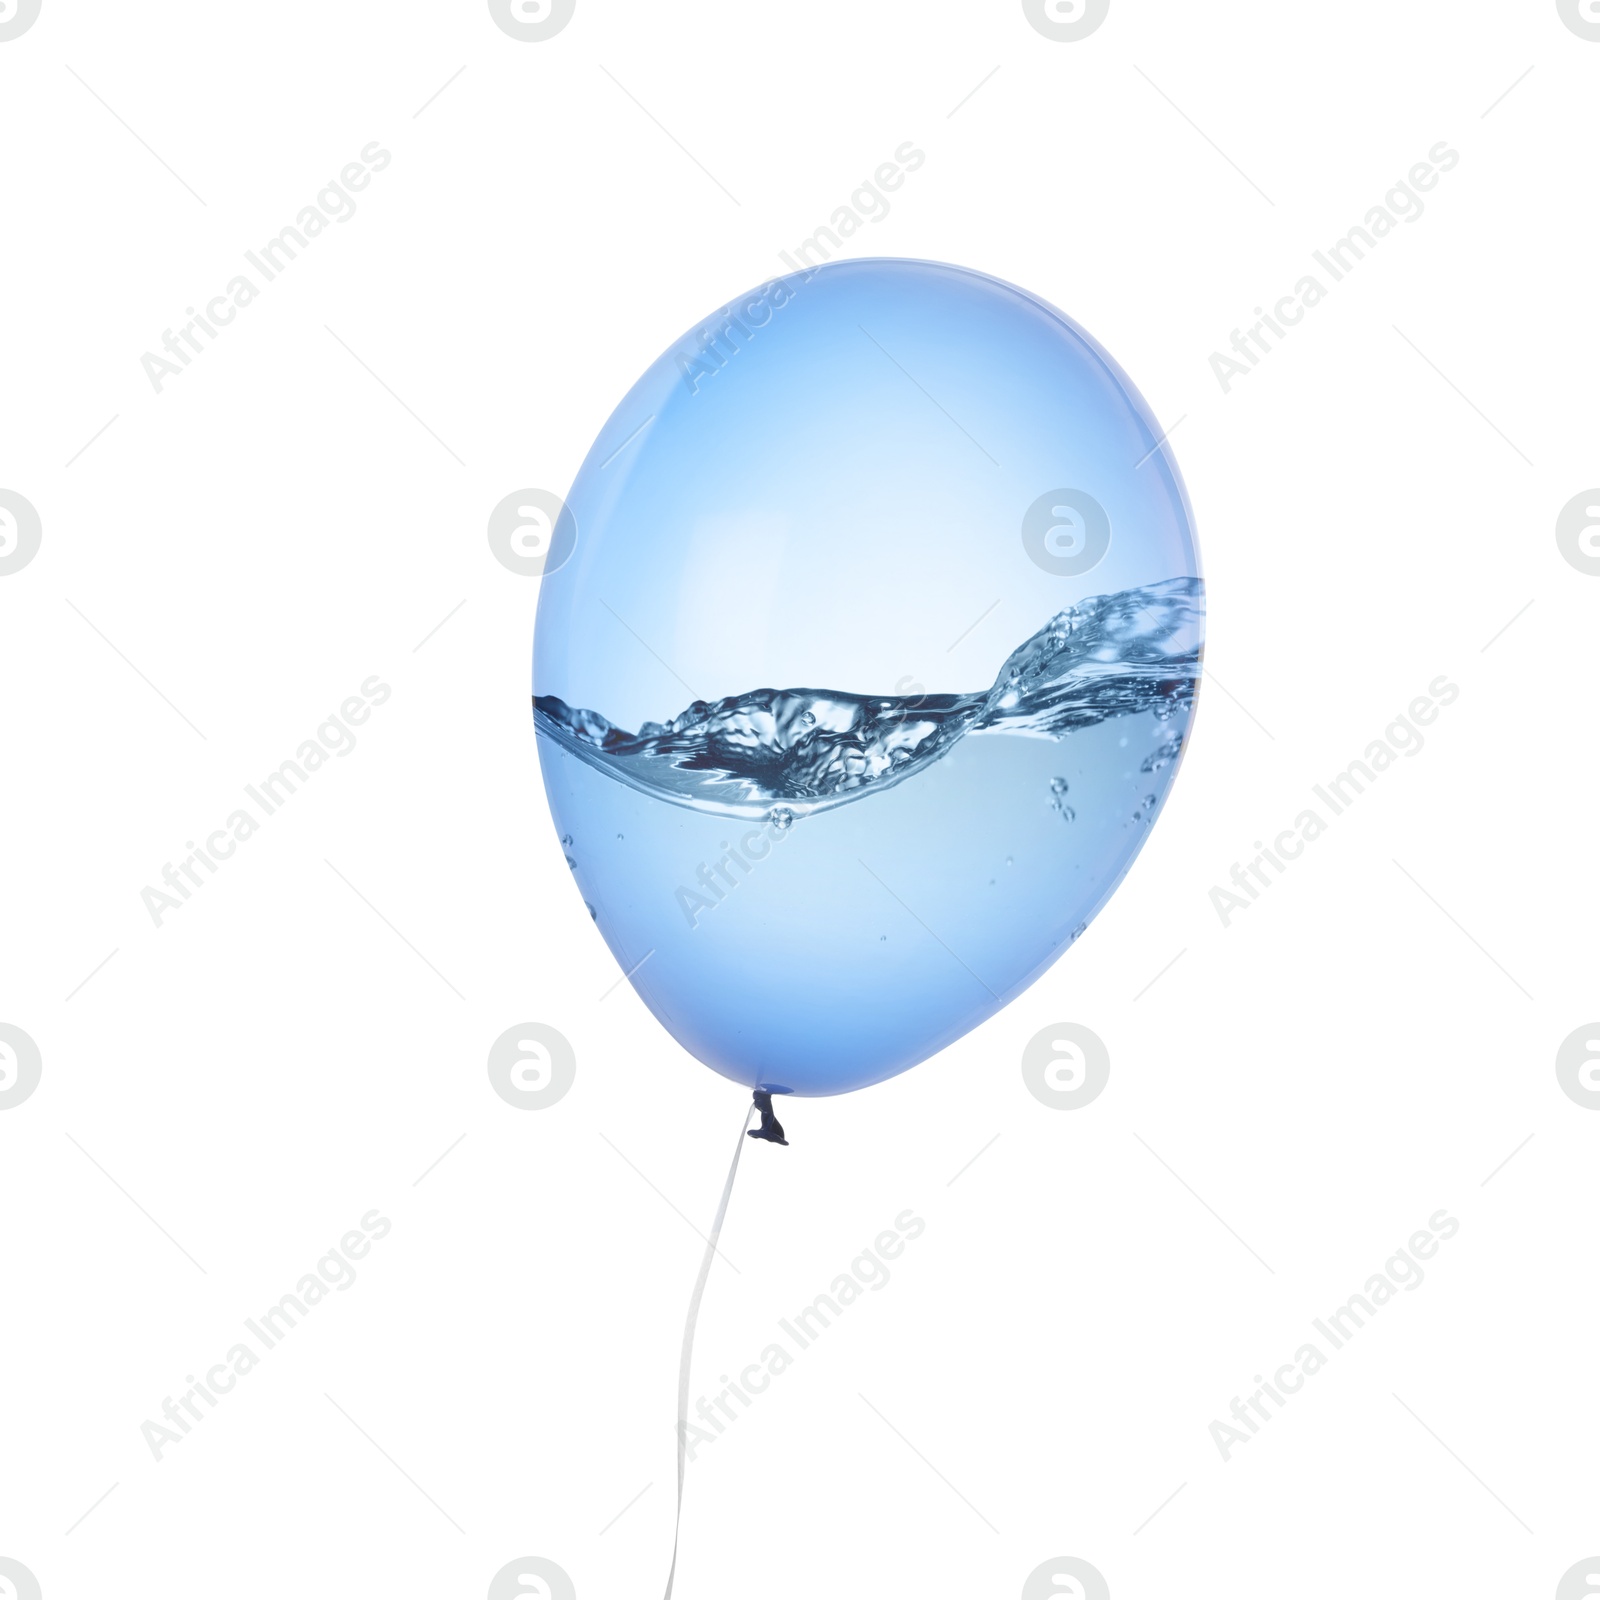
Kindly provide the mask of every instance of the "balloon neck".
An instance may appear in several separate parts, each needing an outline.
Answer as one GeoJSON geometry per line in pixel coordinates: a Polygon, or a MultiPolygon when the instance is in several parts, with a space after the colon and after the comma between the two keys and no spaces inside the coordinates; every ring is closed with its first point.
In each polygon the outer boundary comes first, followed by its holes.
{"type": "Polygon", "coordinates": [[[788,1142],[781,1124],[773,1112],[772,1097],[769,1091],[758,1089],[753,1094],[754,1105],[760,1114],[761,1122],[758,1128],[748,1130],[748,1137],[786,1146],[788,1142]]]}

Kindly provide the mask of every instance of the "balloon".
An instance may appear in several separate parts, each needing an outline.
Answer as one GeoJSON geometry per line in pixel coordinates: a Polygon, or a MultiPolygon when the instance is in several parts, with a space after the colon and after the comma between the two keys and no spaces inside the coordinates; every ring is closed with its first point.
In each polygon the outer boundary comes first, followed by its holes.
{"type": "Polygon", "coordinates": [[[1039,977],[1078,937],[1127,872],[1170,788],[1189,727],[1199,672],[1203,596],[1187,498],[1157,424],[1129,380],[1090,335],[1038,297],[972,270],[921,261],[862,259],[780,277],[716,312],[651,365],[602,428],[564,505],[539,599],[534,664],[535,719],[546,794],[578,888],[617,961],[661,1024],[700,1061],[747,1087],[819,1096],[864,1087],[915,1065],[983,1021],[1039,977]]]}

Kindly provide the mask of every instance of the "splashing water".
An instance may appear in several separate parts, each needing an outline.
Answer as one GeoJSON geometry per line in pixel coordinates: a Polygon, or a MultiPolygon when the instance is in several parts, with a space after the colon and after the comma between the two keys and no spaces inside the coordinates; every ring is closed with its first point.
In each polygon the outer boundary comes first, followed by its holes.
{"type": "MultiPolygon", "coordinates": [[[[556,695],[534,698],[538,731],[625,783],[674,804],[732,816],[772,815],[780,829],[799,817],[865,797],[923,771],[966,735],[1003,734],[1059,739],[1105,721],[1149,711],[1162,724],[1189,710],[1199,669],[1202,589],[1199,579],[1184,577],[1086,601],[1057,615],[1008,657],[991,689],[974,693],[881,697],[812,689],[758,689],[710,703],[697,701],[667,723],[647,723],[631,735],[592,710],[570,708],[556,695]]],[[[1173,734],[1148,756],[1141,770],[1153,772],[1177,759],[1182,734],[1173,734]]],[[[1067,791],[1065,778],[1050,785],[1057,798],[1067,791]]]]}

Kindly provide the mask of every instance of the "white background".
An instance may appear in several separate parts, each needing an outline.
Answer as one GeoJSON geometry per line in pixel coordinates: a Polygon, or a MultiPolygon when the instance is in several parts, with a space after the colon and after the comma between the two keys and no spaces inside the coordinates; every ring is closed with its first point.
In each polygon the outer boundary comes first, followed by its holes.
{"type": "Polygon", "coordinates": [[[691,1469],[679,1596],[1012,1595],[1052,1556],[1092,1561],[1117,1596],[1545,1595],[1595,1547],[1595,1114],[1561,1093],[1555,1049],[1594,1016],[1593,631],[1600,584],[1557,552],[1556,513],[1596,480],[1593,170],[1599,54],[1546,3],[1327,7],[1120,0],[1086,41],[1051,43],[1015,5],[591,1],[548,43],[513,41],[481,5],[45,4],[36,25],[0,48],[0,483],[39,509],[41,553],[0,585],[1,1018],[39,1043],[42,1084],[0,1119],[0,1554],[27,1565],[47,1596],[479,1595],[519,1555],[559,1562],[583,1599],[659,1594],[671,1542],[672,1406],[682,1314],[744,1100],[667,1038],[619,976],[571,886],[538,784],[526,671],[538,584],[499,565],[484,534],[490,507],[521,485],[564,491],[594,434],[642,367],[698,318],[765,277],[907,138],[928,158],[848,252],[948,259],[1027,286],[1072,314],[1112,350],[1167,427],[1196,509],[1210,600],[1209,687],[1173,798],[1122,890],[1069,955],[1018,1002],[938,1057],[878,1089],[786,1107],[791,1149],[749,1146],[703,1320],[694,1392],[749,1361],[908,1206],[927,1232],[691,1469]],[[139,896],[373,673],[393,687],[350,755],[329,765],[158,930],[139,896]],[[375,1206],[394,1228],[336,1292],[158,1464],[139,1429],[375,1206]],[[1207,896],[1441,673],[1461,697],[1280,881],[1224,929],[1207,896]],[[1259,1436],[1224,1463],[1207,1430],[1442,1207],[1461,1231],[1259,1436]],[[1207,361],[1443,139],[1461,163],[1286,341],[1225,396],[1207,361]],[[374,139],[394,158],[335,224],[158,396],[139,361],[374,139]],[[578,1052],[576,1087],[548,1111],[514,1110],[488,1084],[489,1043],[527,1019],[560,1028],[578,1052]],[[1048,1110],[1022,1084],[1024,1042],[1062,1020],[1093,1028],[1111,1050],[1110,1087],[1085,1110],[1048,1110]]]}

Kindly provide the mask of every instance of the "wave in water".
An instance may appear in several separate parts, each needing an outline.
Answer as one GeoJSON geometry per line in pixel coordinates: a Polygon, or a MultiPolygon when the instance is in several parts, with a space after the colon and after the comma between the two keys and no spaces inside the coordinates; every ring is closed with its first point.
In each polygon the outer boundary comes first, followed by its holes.
{"type": "MultiPolygon", "coordinates": [[[[809,689],[758,689],[712,702],[696,701],[668,723],[647,722],[633,734],[594,711],[570,707],[556,695],[534,696],[536,728],[563,748],[628,785],[666,801],[704,811],[750,816],[777,812],[780,822],[861,798],[927,768],[963,737],[1000,733],[1058,740],[1111,718],[1149,712],[1166,721],[1191,708],[1200,668],[1203,589],[1200,579],[1184,577],[1093,598],[1060,613],[1012,653],[987,692],[886,697],[809,689]]],[[[1183,735],[1177,731],[1160,749],[1161,765],[1177,756],[1183,735]]]]}

